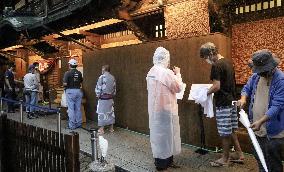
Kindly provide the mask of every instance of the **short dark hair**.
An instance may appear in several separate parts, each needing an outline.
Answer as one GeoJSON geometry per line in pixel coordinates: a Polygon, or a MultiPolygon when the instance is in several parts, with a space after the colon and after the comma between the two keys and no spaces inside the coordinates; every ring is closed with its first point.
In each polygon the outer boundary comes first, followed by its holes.
{"type": "Polygon", "coordinates": [[[103,65],[102,68],[106,71],[110,72],[110,66],[108,65],[103,65]]]}
{"type": "Polygon", "coordinates": [[[36,66],[40,64],[38,62],[34,62],[33,65],[36,66]]]}
{"type": "Polygon", "coordinates": [[[217,55],[218,53],[218,48],[215,46],[216,45],[210,42],[208,42],[204,44],[200,47],[200,56],[201,58],[205,58],[210,55],[217,55]]]}

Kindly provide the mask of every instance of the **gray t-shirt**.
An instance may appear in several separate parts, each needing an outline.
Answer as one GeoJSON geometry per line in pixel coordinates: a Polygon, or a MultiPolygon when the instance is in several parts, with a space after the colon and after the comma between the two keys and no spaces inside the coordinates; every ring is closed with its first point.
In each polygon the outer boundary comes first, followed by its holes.
{"type": "MultiPolygon", "coordinates": [[[[260,77],[255,94],[255,100],[253,106],[253,120],[254,122],[258,120],[263,117],[263,115],[267,112],[268,108],[269,98],[269,89],[271,81],[271,79],[267,79],[264,77],[260,77]]],[[[266,123],[265,123],[261,126],[260,130],[255,132],[256,135],[260,137],[266,137],[267,133],[266,128],[266,123]]],[[[273,138],[284,138],[284,131],[283,131],[277,135],[272,137],[273,138]]]]}

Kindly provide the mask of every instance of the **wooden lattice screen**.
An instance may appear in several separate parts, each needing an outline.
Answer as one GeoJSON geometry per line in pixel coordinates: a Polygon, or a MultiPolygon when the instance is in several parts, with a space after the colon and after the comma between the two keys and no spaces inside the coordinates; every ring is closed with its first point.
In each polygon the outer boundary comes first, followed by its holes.
{"type": "Polygon", "coordinates": [[[1,161],[2,171],[7,172],[80,172],[79,155],[79,135],[76,133],[71,133],[70,135],[60,134],[61,140],[59,145],[59,134],[56,132],[21,123],[9,119],[5,116],[1,116],[0,119],[1,140],[0,144],[1,144],[2,157],[1,161]]]}

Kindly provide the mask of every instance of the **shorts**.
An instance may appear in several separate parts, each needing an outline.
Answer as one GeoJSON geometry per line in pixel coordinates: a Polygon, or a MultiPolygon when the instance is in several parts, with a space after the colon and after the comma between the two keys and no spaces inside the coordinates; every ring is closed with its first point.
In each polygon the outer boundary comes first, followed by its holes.
{"type": "Polygon", "coordinates": [[[237,109],[233,106],[227,106],[225,107],[216,107],[216,115],[217,127],[219,135],[222,137],[230,136],[233,133],[234,129],[238,129],[238,122],[237,109]]]}

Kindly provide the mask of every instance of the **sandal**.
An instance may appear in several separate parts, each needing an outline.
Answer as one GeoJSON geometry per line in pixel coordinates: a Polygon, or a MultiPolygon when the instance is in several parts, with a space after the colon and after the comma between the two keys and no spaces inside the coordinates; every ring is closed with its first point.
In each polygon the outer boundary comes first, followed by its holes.
{"type": "Polygon", "coordinates": [[[230,158],[229,161],[235,163],[244,164],[244,158],[239,158],[233,159],[235,158],[230,158]]]}
{"type": "Polygon", "coordinates": [[[108,130],[112,133],[114,132],[114,129],[112,129],[108,130]]]}
{"type": "Polygon", "coordinates": [[[210,165],[213,167],[228,167],[229,165],[229,163],[224,163],[220,162],[217,160],[215,161],[210,162],[210,165]]]}

